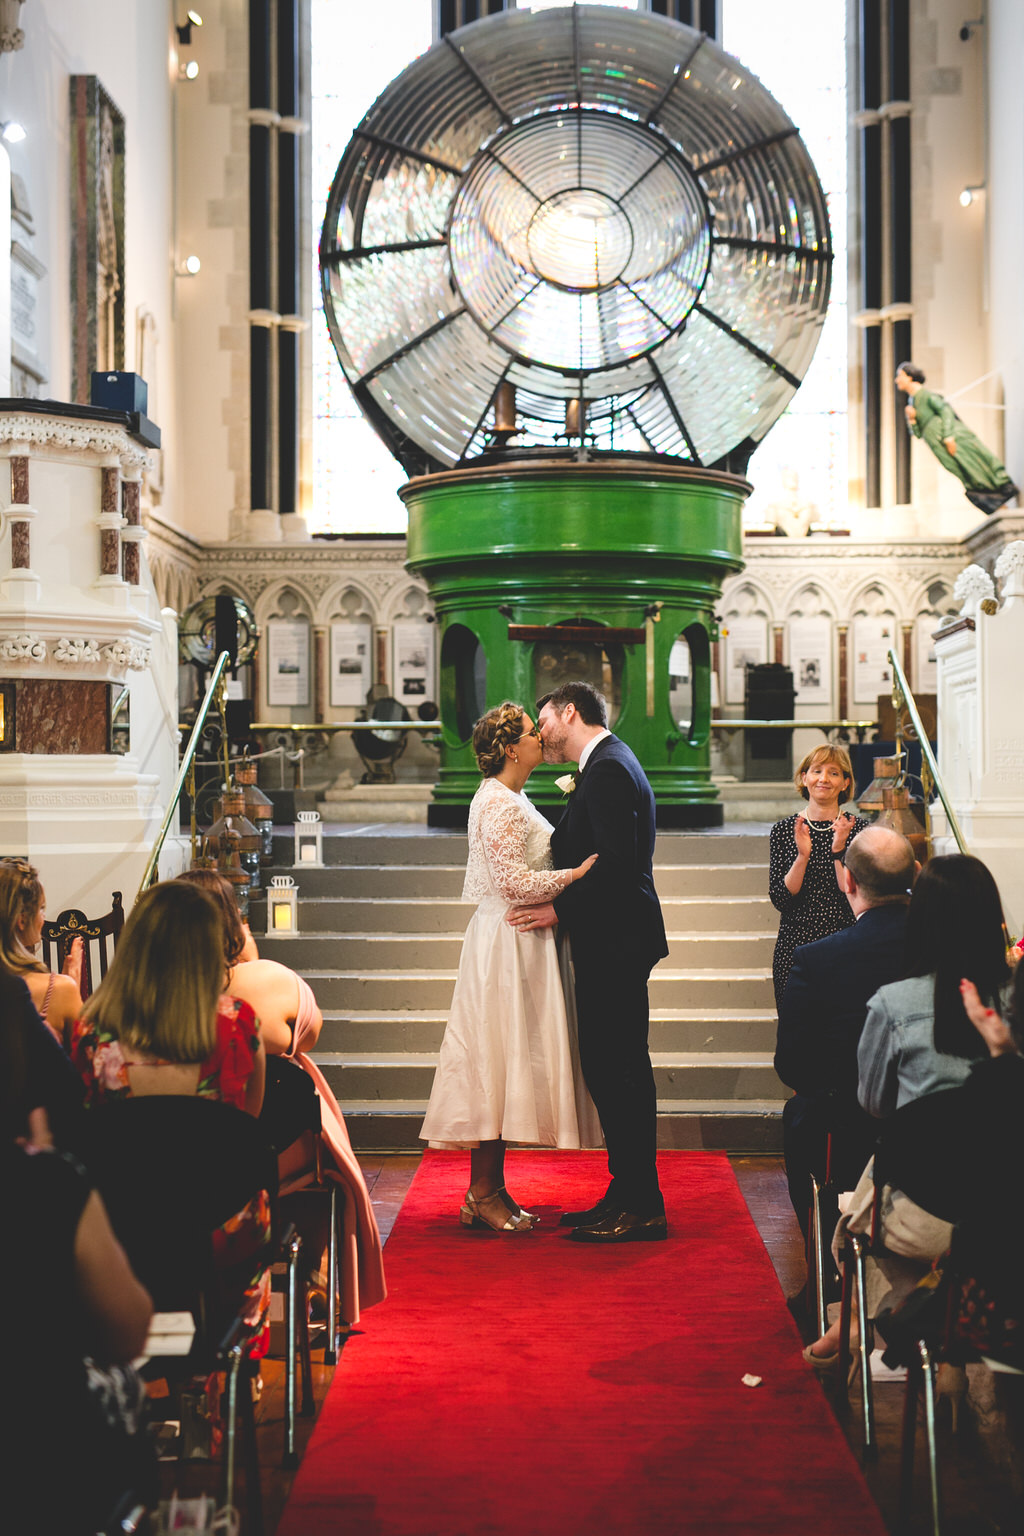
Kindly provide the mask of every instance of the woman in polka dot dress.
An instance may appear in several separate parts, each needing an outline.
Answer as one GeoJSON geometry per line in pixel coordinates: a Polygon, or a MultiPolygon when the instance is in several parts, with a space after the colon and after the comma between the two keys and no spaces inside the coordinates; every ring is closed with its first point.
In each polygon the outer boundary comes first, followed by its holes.
{"type": "Polygon", "coordinates": [[[838,882],[848,843],[869,822],[839,809],[852,793],[853,777],[849,753],[838,745],[819,746],[804,757],[793,779],[808,806],[773,826],[770,836],[769,896],[782,917],[773,958],[773,978],[777,1010],[781,1005],[795,949],[853,925],[854,919],[846,896],[838,882]]]}

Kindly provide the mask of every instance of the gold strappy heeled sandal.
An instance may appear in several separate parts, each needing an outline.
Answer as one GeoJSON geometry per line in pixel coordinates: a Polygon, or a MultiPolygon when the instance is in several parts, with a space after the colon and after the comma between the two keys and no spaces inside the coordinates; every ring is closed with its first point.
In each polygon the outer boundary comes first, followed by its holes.
{"type": "Polygon", "coordinates": [[[528,1232],[533,1229],[534,1221],[524,1212],[517,1216],[511,1214],[498,1191],[479,1200],[468,1190],[460,1212],[460,1222],[466,1226],[481,1226],[497,1232],[508,1232],[513,1233],[528,1232]]]}

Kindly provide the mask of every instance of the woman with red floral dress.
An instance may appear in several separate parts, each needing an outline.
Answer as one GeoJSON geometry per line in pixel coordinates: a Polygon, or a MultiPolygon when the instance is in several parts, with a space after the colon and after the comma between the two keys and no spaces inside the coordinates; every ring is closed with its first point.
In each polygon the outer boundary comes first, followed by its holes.
{"type": "MultiPolygon", "coordinates": [[[[196,888],[171,882],[154,887],[140,899],[128,920],[106,978],[87,1003],[72,1035],[72,1059],[85,1085],[87,1106],[118,1098],[189,1094],[219,1100],[257,1116],[262,1104],[266,1060],[256,1017],[250,1005],[222,994],[223,959],[217,937],[217,914],[208,896],[196,888]]],[[[247,1290],[246,1320],[261,1331],[251,1353],[261,1358],[268,1345],[269,1278],[266,1263],[271,1234],[270,1191],[263,1190],[212,1235],[217,1267],[232,1268],[251,1256],[254,1278],[247,1290]]]]}

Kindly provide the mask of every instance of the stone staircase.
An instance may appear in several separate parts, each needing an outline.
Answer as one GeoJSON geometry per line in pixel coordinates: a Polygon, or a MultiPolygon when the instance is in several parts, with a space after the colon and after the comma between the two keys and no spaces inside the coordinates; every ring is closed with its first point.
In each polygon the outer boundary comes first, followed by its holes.
{"type": "MultiPolygon", "coordinates": [[[[289,937],[263,935],[265,908],[254,904],[253,925],[262,955],[282,961],[308,978],[325,1016],[316,1059],[338,1096],[357,1150],[419,1149],[418,1136],[454,984],[463,933],[473,908],[460,900],[466,857],[465,834],[394,824],[325,831],[325,868],[291,867],[292,839],[275,839],[275,853],[299,883],[299,933],[289,937]]],[[[659,1099],[659,1140],[666,1147],[704,1147],[753,1152],[776,1151],[781,1145],[781,1108],[785,1093],[772,1068],[776,1021],[769,970],[778,920],[767,898],[767,827],[749,823],[701,833],[660,833],[654,874],[666,917],[670,952],[651,977],[651,1047],[659,1099]]]]}

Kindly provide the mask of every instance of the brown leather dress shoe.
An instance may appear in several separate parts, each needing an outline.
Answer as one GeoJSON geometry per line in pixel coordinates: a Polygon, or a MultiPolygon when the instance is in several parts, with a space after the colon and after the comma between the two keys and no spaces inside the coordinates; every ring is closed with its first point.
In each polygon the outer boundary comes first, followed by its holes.
{"type": "Polygon", "coordinates": [[[611,1212],[593,1226],[578,1226],[570,1234],[570,1239],[581,1242],[600,1244],[663,1240],[668,1234],[665,1214],[644,1217],[627,1211],[611,1212]]]}

